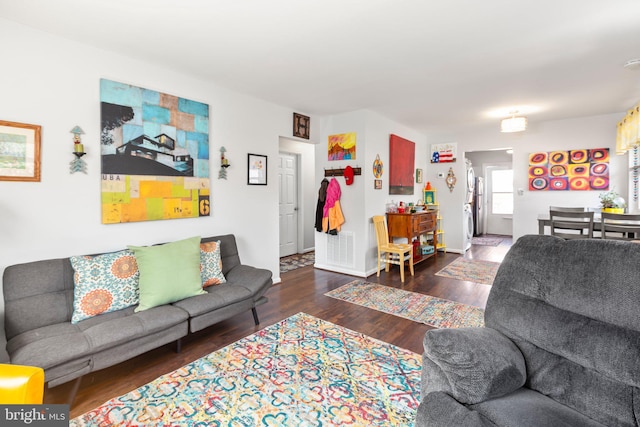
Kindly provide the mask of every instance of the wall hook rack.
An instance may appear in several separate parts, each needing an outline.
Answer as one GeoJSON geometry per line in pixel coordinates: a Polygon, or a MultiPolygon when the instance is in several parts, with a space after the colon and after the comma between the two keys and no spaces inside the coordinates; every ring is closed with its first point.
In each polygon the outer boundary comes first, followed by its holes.
{"type": "MultiPolygon", "coordinates": [[[[327,177],[344,176],[344,168],[334,168],[330,169],[325,169],[324,174],[325,177],[327,177]]],[[[360,175],[362,174],[361,169],[361,167],[353,167],[354,175],[360,175]]]]}

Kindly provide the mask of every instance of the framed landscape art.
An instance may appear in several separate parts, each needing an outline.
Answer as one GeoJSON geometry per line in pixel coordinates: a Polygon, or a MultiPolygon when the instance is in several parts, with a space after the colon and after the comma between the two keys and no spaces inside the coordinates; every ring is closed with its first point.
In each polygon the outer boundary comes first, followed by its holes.
{"type": "Polygon", "coordinates": [[[41,133],[41,126],[29,124],[6,121],[0,121],[0,180],[9,181],[29,181],[40,182],[40,155],[41,133]]]}

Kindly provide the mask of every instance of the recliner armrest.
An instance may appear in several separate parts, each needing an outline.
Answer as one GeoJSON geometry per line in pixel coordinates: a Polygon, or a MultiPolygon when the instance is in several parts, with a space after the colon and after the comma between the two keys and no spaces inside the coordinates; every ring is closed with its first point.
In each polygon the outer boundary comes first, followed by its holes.
{"type": "Polygon", "coordinates": [[[434,391],[442,391],[450,395],[458,401],[465,404],[474,404],[512,392],[523,386],[526,379],[526,370],[524,358],[517,346],[508,338],[496,330],[486,328],[468,328],[431,330],[426,333],[423,343],[425,351],[423,355],[422,396],[434,391]]]}

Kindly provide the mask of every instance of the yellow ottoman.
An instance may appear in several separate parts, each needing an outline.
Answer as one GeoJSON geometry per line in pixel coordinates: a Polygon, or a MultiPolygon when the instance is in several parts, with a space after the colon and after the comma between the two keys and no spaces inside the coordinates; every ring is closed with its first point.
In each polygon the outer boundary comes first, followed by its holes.
{"type": "Polygon", "coordinates": [[[44,389],[44,370],[38,367],[6,364],[0,364],[0,404],[42,404],[44,389]]]}

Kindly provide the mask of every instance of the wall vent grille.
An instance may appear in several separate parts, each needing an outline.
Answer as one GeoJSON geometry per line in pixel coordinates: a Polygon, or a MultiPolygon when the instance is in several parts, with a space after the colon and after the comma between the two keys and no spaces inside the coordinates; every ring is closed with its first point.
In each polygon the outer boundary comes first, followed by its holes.
{"type": "Polygon", "coordinates": [[[354,249],[355,251],[354,238],[354,232],[341,231],[336,235],[328,235],[327,244],[327,264],[336,266],[354,268],[355,266],[354,262],[355,258],[354,249]]]}

